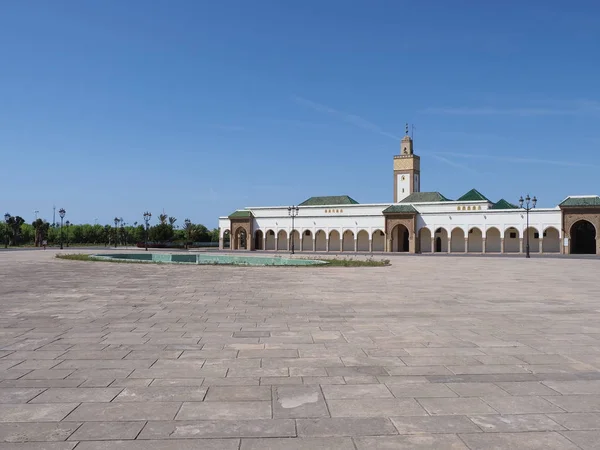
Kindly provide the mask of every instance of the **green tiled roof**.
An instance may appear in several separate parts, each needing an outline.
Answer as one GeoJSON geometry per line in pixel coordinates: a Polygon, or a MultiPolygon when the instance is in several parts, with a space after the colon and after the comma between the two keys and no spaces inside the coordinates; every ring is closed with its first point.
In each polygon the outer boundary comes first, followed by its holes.
{"type": "Polygon", "coordinates": [[[399,202],[404,203],[416,203],[429,202],[433,202],[452,201],[438,192],[416,192],[411,194],[399,202]]]}
{"type": "Polygon", "coordinates": [[[392,205],[385,209],[383,211],[384,214],[401,213],[417,213],[417,210],[411,205],[402,205],[394,204],[396,205],[392,205]]]}
{"type": "Polygon", "coordinates": [[[577,197],[568,197],[563,201],[558,206],[565,207],[600,207],[600,196],[579,196],[577,197]]]}
{"type": "Polygon", "coordinates": [[[464,194],[464,195],[457,199],[457,201],[488,201],[489,203],[489,199],[485,197],[485,196],[475,189],[471,189],[471,190],[464,194]]]}
{"type": "Polygon", "coordinates": [[[243,218],[252,217],[252,212],[247,210],[238,210],[229,215],[228,218],[243,218]]]}
{"type": "Polygon", "coordinates": [[[312,197],[299,204],[299,206],[318,206],[341,205],[358,204],[358,202],[350,197],[346,195],[340,196],[330,196],[312,197]]]}
{"type": "Polygon", "coordinates": [[[511,203],[510,203],[504,199],[501,199],[493,205],[490,209],[516,209],[519,207],[515,205],[511,203]]]}

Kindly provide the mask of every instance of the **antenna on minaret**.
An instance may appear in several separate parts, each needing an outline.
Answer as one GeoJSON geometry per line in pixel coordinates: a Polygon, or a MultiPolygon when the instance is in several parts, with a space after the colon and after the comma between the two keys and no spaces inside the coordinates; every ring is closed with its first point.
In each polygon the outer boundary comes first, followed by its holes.
{"type": "Polygon", "coordinates": [[[415,140],[414,139],[414,128],[415,130],[414,124],[411,124],[411,139],[415,140]]]}

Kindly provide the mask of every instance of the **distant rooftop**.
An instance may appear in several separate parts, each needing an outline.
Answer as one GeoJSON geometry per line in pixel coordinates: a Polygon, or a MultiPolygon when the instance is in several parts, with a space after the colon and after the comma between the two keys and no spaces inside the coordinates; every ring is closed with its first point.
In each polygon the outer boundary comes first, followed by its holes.
{"type": "Polygon", "coordinates": [[[399,202],[402,203],[414,203],[435,202],[452,201],[438,192],[414,192],[399,202]]]}
{"type": "Polygon", "coordinates": [[[300,206],[319,206],[342,205],[359,204],[356,200],[346,195],[340,196],[323,196],[311,197],[303,202],[298,205],[300,206]]]}
{"type": "Polygon", "coordinates": [[[490,209],[518,209],[518,206],[513,204],[509,202],[504,199],[501,199],[493,205],[490,209]]]}
{"type": "Polygon", "coordinates": [[[471,189],[471,190],[464,194],[464,195],[457,199],[457,201],[486,201],[490,202],[491,201],[487,198],[485,196],[475,189],[471,189]]]}
{"type": "Polygon", "coordinates": [[[561,207],[600,207],[600,197],[595,195],[591,195],[589,196],[569,196],[558,205],[561,207]]]}

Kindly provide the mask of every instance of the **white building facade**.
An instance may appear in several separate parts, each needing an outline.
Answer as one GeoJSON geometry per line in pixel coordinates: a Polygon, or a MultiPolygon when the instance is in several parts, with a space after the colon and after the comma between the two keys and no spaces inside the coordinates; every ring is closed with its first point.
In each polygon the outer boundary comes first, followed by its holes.
{"type": "Polygon", "coordinates": [[[309,252],[360,253],[393,252],[428,253],[525,253],[529,244],[529,253],[577,253],[600,254],[600,240],[596,237],[600,226],[600,196],[569,196],[555,208],[532,208],[527,216],[525,209],[504,200],[492,202],[474,188],[456,200],[451,200],[436,192],[420,192],[420,158],[413,153],[412,139],[406,135],[401,141],[401,154],[394,157],[394,203],[360,204],[349,196],[311,197],[293,210],[288,207],[248,207],[219,218],[220,248],[230,250],[260,250],[278,252],[309,252]]]}

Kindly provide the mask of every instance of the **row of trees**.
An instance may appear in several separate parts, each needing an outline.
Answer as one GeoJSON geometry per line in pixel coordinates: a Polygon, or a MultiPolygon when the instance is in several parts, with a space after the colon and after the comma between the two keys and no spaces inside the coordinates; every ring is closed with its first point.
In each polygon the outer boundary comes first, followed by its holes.
{"type": "MultiPolygon", "coordinates": [[[[144,223],[125,224],[120,218],[117,225],[63,224],[62,233],[62,240],[64,244],[79,245],[83,244],[106,245],[133,245],[144,242],[146,238],[146,231],[144,223]]],[[[0,223],[0,235],[5,246],[26,245],[40,246],[45,239],[50,246],[60,244],[61,236],[60,224],[52,225],[40,218],[30,224],[26,223],[22,217],[7,215],[5,221],[0,223]]],[[[194,224],[186,218],[183,228],[176,225],[176,218],[161,214],[158,218],[158,224],[150,226],[148,230],[148,239],[150,243],[173,244],[178,244],[218,242],[219,236],[218,229],[210,230],[202,224],[194,224]]]]}

